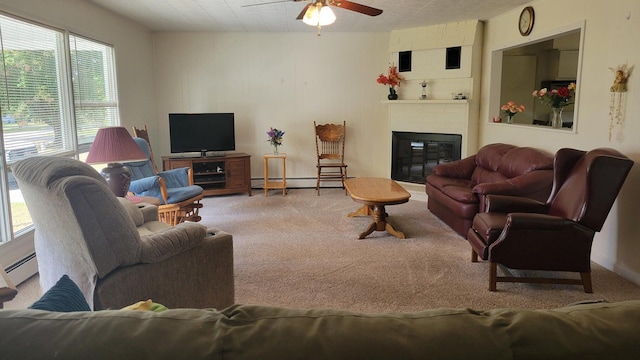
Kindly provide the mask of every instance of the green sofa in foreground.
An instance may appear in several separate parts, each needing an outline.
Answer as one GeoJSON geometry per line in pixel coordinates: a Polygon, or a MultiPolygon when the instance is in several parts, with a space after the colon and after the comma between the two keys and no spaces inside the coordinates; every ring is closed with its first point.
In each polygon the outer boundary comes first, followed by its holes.
{"type": "Polygon", "coordinates": [[[0,357],[8,359],[316,359],[555,359],[640,359],[640,301],[581,304],[553,310],[526,310],[504,309],[477,311],[466,309],[435,309],[412,313],[384,314],[367,314],[333,310],[303,310],[245,305],[236,305],[221,311],[202,309],[178,309],[155,312],[112,310],[89,312],[56,313],[39,310],[0,310],[0,357]]]}

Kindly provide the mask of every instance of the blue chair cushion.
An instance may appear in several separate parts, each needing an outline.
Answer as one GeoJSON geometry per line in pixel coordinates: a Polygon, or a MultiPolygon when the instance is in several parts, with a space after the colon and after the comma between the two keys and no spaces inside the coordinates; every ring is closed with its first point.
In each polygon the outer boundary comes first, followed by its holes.
{"type": "Polygon", "coordinates": [[[202,194],[203,188],[196,185],[191,186],[176,188],[168,188],[168,203],[175,203],[183,201],[189,199],[198,195],[202,194]]]}
{"type": "Polygon", "coordinates": [[[170,188],[186,187],[189,186],[189,182],[188,173],[189,168],[180,168],[164,171],[158,174],[160,176],[164,179],[167,187],[170,188]]]}
{"type": "Polygon", "coordinates": [[[152,176],[156,176],[156,174],[150,159],[150,152],[148,143],[144,139],[140,138],[134,138],[134,140],[140,149],[146,156],[147,160],[140,161],[134,162],[128,162],[124,164],[129,168],[131,174],[131,180],[137,180],[152,176]]]}
{"type": "Polygon", "coordinates": [[[160,192],[160,176],[152,176],[136,180],[132,180],[130,186],[129,191],[130,191],[137,195],[141,195],[150,191],[157,191],[158,195],[160,192]]]}
{"type": "Polygon", "coordinates": [[[165,203],[164,202],[160,188],[160,176],[155,176],[151,177],[145,178],[138,180],[132,181],[130,185],[129,191],[133,193],[138,196],[145,196],[154,197],[160,199],[161,203],[165,203]]]}

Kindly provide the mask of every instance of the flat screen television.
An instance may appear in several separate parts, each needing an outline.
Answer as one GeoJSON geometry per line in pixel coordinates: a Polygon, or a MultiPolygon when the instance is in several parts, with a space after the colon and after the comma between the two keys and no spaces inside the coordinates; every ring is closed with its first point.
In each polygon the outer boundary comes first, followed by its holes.
{"type": "Polygon", "coordinates": [[[171,113],[169,117],[170,143],[171,153],[176,153],[199,152],[202,157],[206,156],[208,152],[222,152],[235,150],[234,113],[171,113]]]}

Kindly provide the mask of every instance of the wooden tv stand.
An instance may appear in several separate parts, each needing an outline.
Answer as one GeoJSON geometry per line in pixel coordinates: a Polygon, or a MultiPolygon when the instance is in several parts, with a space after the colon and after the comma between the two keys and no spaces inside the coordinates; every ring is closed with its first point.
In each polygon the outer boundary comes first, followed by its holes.
{"type": "Polygon", "coordinates": [[[230,194],[247,192],[251,197],[251,176],[250,155],[245,153],[229,153],[223,156],[190,157],[182,156],[163,156],[163,169],[168,170],[178,168],[188,167],[192,169],[195,184],[203,187],[205,196],[230,194]]]}

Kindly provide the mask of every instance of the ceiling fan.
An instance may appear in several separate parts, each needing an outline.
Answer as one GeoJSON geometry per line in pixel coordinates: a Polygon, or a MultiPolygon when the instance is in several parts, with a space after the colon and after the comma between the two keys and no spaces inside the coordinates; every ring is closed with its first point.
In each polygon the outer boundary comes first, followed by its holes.
{"type": "MultiPolygon", "coordinates": [[[[311,0],[302,10],[296,19],[301,20],[306,24],[320,28],[326,25],[332,24],[336,19],[335,15],[329,6],[333,6],[371,16],[376,16],[382,14],[382,10],[368,6],[345,0],[311,0]]],[[[280,0],[268,2],[241,6],[246,7],[293,1],[293,2],[310,1],[308,0],[280,0]]]]}

